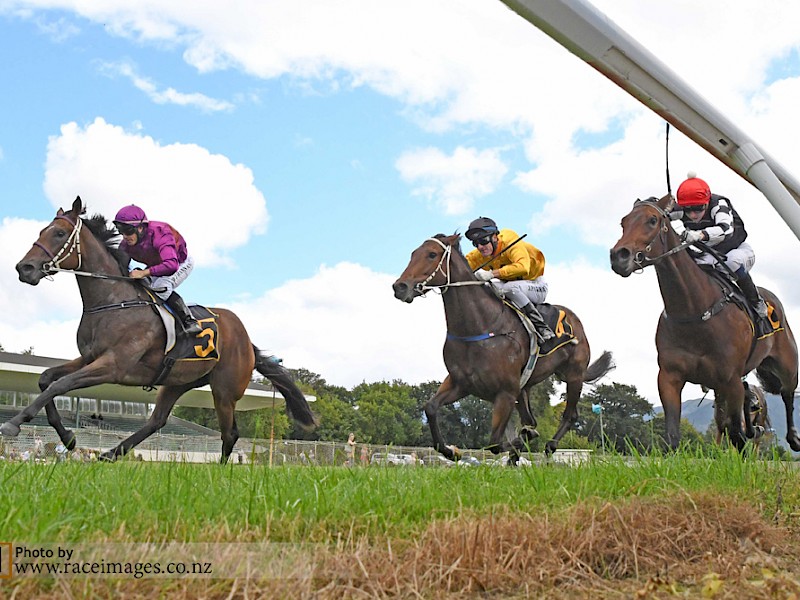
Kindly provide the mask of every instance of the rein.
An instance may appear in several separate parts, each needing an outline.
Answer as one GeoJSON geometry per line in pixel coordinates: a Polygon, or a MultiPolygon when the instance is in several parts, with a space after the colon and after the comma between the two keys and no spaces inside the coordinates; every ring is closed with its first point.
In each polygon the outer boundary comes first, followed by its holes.
{"type": "MultiPolygon", "coordinates": [[[[662,217],[663,223],[656,235],[645,247],[644,251],[638,251],[632,262],[639,266],[639,273],[648,266],[656,264],[665,258],[696,244],[685,241],[669,250],[655,257],[650,257],[645,254],[652,250],[652,245],[658,237],[662,240],[662,246],[666,246],[665,234],[669,231],[670,223],[669,214],[657,204],[649,200],[637,200],[635,205],[643,204],[654,208],[662,217]]],[[[670,317],[665,310],[661,313],[664,318],[676,323],[685,324],[707,321],[723,310],[732,299],[731,295],[723,293],[722,297],[697,317],[670,317]]],[[[707,249],[710,248],[701,242],[695,243],[707,249]]]]}

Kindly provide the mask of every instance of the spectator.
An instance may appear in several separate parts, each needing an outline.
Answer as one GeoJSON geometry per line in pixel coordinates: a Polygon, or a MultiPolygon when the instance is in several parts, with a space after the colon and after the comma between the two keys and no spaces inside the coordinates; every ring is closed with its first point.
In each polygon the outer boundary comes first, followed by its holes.
{"type": "Polygon", "coordinates": [[[354,458],[356,442],[355,441],[355,436],[353,432],[351,432],[348,438],[346,448],[346,466],[354,466],[354,458]]]}

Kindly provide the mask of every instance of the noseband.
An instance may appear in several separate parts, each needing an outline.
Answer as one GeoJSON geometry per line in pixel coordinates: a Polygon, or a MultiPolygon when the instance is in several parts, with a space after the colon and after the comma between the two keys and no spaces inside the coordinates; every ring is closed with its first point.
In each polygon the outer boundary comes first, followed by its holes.
{"type": "Polygon", "coordinates": [[[46,247],[37,241],[33,245],[41,249],[51,259],[49,263],[44,263],[41,268],[43,272],[47,275],[52,273],[59,269],[61,264],[75,251],[77,255],[78,264],[75,270],[81,269],[82,259],[80,245],[80,233],[83,223],[79,216],[75,223],[65,215],[60,215],[55,218],[65,220],[73,226],[73,230],[61,248],[55,255],[46,247]]]}

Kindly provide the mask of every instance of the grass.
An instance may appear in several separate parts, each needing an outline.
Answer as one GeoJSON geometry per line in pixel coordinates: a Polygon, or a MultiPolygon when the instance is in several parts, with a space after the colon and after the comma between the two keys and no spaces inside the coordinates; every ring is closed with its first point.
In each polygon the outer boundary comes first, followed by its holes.
{"type": "Polygon", "coordinates": [[[323,541],[344,529],[366,536],[407,536],[425,527],[431,520],[464,514],[490,514],[499,508],[522,513],[563,510],[578,502],[605,501],[634,496],[645,497],[713,490],[733,495],[768,510],[777,507],[779,490],[781,503],[796,503],[800,489],[792,463],[745,460],[735,453],[722,453],[715,457],[644,457],[630,463],[618,457],[570,468],[554,466],[518,468],[360,468],[229,466],[171,463],[63,464],[41,465],[16,464],[0,466],[0,531],[3,539],[23,539],[29,542],[78,542],[121,535],[132,541],[164,541],[178,539],[188,542],[227,541],[250,539],[277,541],[323,541]]]}
{"type": "Polygon", "coordinates": [[[562,597],[708,597],[721,598],[800,597],[799,515],[800,485],[794,463],[751,460],[721,449],[712,456],[680,454],[629,459],[611,457],[580,466],[436,468],[278,467],[125,462],[110,464],[0,464],[0,539],[27,544],[92,544],[180,541],[186,543],[286,542],[314,549],[297,562],[297,572],[287,577],[238,580],[179,579],[19,579],[14,581],[16,597],[213,598],[262,597],[312,598],[369,597],[546,597],[557,592],[562,597]]]}

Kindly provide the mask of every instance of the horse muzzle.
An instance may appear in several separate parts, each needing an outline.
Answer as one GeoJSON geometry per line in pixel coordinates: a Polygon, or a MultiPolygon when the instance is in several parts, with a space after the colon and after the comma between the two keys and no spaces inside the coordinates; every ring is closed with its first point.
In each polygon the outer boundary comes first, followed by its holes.
{"type": "Polygon", "coordinates": [[[627,248],[623,247],[619,248],[616,247],[611,249],[610,254],[610,262],[612,270],[619,275],[623,277],[629,277],[637,267],[634,260],[634,254],[627,248]]]}
{"type": "Polygon", "coordinates": [[[33,285],[37,285],[44,275],[42,268],[37,266],[29,261],[22,261],[15,266],[18,273],[19,281],[33,285]]]}
{"type": "Polygon", "coordinates": [[[407,303],[411,303],[415,297],[422,294],[417,290],[415,286],[411,286],[407,283],[398,279],[393,285],[394,295],[397,299],[407,303]]]}

